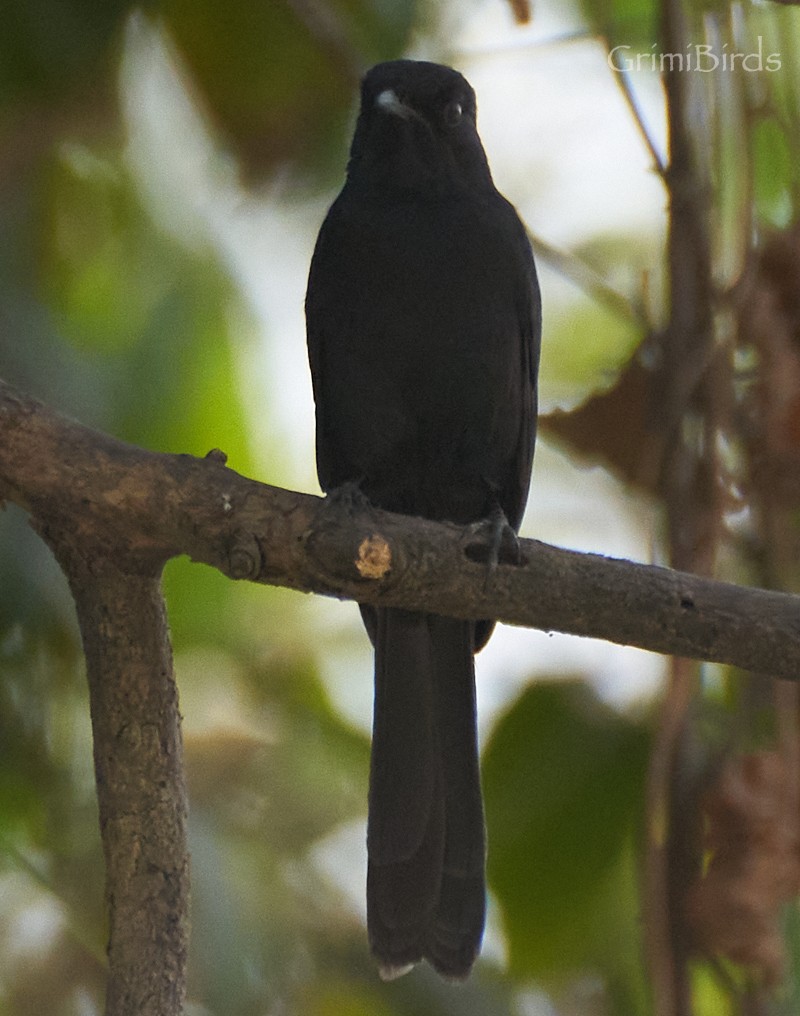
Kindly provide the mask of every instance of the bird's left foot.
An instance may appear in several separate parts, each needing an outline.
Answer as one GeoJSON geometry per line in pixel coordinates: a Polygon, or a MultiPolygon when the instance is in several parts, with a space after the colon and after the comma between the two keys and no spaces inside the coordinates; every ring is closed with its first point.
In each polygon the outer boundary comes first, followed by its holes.
{"type": "Polygon", "coordinates": [[[473,525],[472,530],[480,539],[480,543],[470,543],[466,549],[467,556],[474,561],[486,564],[486,572],[485,585],[488,586],[499,564],[518,566],[523,563],[517,533],[509,522],[500,504],[495,504],[488,516],[473,525]]]}

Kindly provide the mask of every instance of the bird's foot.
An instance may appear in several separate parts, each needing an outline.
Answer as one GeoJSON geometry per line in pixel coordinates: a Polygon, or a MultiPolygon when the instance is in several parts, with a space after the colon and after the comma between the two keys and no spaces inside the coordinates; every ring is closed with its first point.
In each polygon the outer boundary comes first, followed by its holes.
{"type": "Polygon", "coordinates": [[[360,487],[360,481],[347,481],[326,493],[326,504],[335,510],[339,510],[347,514],[352,515],[359,511],[365,510],[373,507],[371,503],[360,487]]]}
{"type": "Polygon", "coordinates": [[[518,566],[523,563],[517,533],[508,521],[504,511],[499,504],[495,504],[487,517],[476,523],[471,527],[476,536],[480,537],[480,542],[469,543],[466,548],[466,554],[472,560],[486,565],[485,587],[489,586],[499,564],[518,566]]]}

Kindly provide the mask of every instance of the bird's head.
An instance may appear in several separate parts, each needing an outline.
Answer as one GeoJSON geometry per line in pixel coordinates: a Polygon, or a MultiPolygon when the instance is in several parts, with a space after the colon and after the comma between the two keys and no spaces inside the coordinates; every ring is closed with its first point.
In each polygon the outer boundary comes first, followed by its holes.
{"type": "Polygon", "coordinates": [[[348,176],[362,184],[398,191],[448,192],[492,186],[487,160],[477,132],[475,93],[464,77],[452,68],[423,61],[399,60],[375,65],[363,78],[361,89],[361,108],[352,146],[348,176]]]}

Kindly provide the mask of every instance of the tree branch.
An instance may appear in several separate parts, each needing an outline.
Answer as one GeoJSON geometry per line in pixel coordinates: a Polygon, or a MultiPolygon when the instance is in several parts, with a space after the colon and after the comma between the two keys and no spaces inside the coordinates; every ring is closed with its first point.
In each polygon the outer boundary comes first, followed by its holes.
{"type": "MultiPolygon", "coordinates": [[[[670,64],[662,76],[668,123],[668,164],[663,174],[668,196],[669,225],[666,249],[669,292],[669,321],[659,337],[660,362],[651,391],[651,413],[662,429],[660,488],[665,506],[670,563],[681,569],[713,575],[725,512],[719,440],[730,378],[729,350],[715,343],[714,294],[709,218],[709,183],[697,155],[692,112],[692,91],[698,83],[670,64]]],[[[674,656],[656,733],[648,777],[646,811],[647,837],[644,907],[647,950],[655,1008],[665,1016],[689,1016],[692,1009],[689,965],[692,943],[686,924],[686,894],[701,865],[696,836],[700,818],[696,788],[688,777],[689,712],[700,674],[679,653],[674,656]]],[[[684,0],[661,0],[660,51],[672,54],[685,52],[690,36],[684,0]]],[[[747,669],[763,670],[757,661],[747,669]]]]}
{"type": "Polygon", "coordinates": [[[561,549],[533,540],[521,540],[522,566],[500,564],[489,583],[481,560],[482,538],[474,529],[365,509],[351,510],[310,495],[287,491],[250,480],[227,468],[220,452],[202,458],[151,452],[130,446],[70,421],[0,381],[0,495],[18,504],[55,532],[69,532],[72,543],[90,557],[111,559],[120,571],[156,574],[165,560],[182,553],[238,578],[377,605],[418,609],[463,618],[493,617],[508,623],[599,638],[663,653],[719,662],[791,679],[800,678],[800,597],[733,585],[670,569],[561,549]]]}
{"type": "Polygon", "coordinates": [[[165,607],[160,588],[160,575],[137,575],[120,571],[112,560],[87,558],[68,536],[48,529],[42,531],[68,578],[77,608],[87,666],[100,825],[106,869],[106,891],[109,920],[109,972],[105,1016],[180,1016],[184,1008],[188,939],[189,864],[186,831],[187,806],[177,689],[174,681],[165,607]]]}

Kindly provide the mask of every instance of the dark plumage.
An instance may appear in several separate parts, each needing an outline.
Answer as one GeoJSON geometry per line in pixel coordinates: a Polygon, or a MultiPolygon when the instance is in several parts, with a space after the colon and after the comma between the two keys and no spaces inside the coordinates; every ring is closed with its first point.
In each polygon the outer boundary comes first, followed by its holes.
{"type": "MultiPolygon", "coordinates": [[[[361,103],[345,184],[321,228],[311,266],[306,303],[308,345],[317,415],[317,465],[321,487],[328,492],[352,483],[376,506],[402,513],[469,524],[501,511],[516,531],[527,497],[535,435],[541,300],[527,235],[513,207],[495,189],[477,131],[474,91],[457,71],[427,62],[395,61],[375,66],[363,79],[361,103]]],[[[370,943],[384,976],[394,976],[424,957],[446,977],[465,978],[479,950],[485,917],[484,830],[477,750],[473,654],[490,637],[492,621],[467,622],[402,610],[362,608],[363,619],[375,647],[375,705],[369,802],[367,902],[370,943]]]]}

